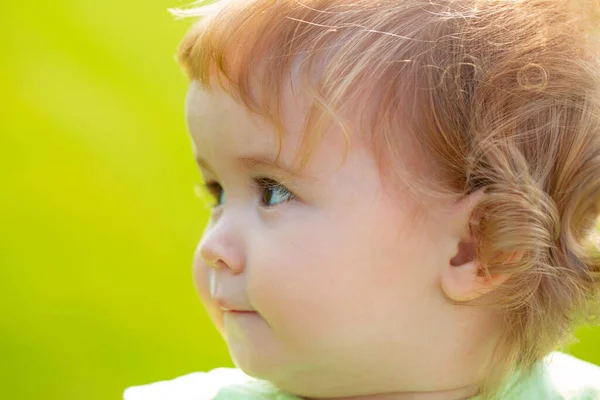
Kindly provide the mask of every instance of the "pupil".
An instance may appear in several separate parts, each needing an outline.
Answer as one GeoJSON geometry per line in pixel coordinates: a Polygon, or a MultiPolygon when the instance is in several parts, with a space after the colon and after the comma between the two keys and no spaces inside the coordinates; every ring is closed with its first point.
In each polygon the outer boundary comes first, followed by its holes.
{"type": "Polygon", "coordinates": [[[271,202],[272,198],[272,190],[271,188],[267,188],[264,192],[263,194],[263,198],[264,202],[268,204],[271,202]]]}

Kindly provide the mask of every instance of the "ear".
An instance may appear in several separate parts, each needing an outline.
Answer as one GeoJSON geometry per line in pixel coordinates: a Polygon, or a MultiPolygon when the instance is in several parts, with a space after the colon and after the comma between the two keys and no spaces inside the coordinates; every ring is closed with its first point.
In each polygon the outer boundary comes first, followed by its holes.
{"type": "Polygon", "coordinates": [[[474,300],[491,292],[505,282],[510,276],[510,274],[496,274],[482,275],[480,265],[477,260],[472,260],[463,264],[446,268],[442,276],[441,284],[444,294],[450,299],[457,302],[466,302],[474,300]]]}
{"type": "Polygon", "coordinates": [[[509,278],[509,274],[482,274],[481,264],[476,258],[476,242],[471,231],[471,220],[475,209],[485,195],[482,189],[462,197],[455,205],[451,221],[455,226],[456,251],[444,267],[441,277],[441,288],[445,295],[450,299],[457,302],[465,302],[474,300],[492,291],[503,283],[509,278]]]}

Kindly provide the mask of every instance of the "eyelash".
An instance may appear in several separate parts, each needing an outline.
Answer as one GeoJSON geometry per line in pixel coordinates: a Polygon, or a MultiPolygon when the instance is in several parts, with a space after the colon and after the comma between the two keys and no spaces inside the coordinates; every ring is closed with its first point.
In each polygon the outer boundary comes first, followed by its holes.
{"type": "Polygon", "coordinates": [[[194,185],[194,192],[196,196],[202,200],[205,204],[209,204],[211,208],[215,208],[219,206],[220,201],[220,197],[222,193],[222,189],[220,185],[216,182],[202,182],[204,183],[194,185]]]}
{"type": "MultiPolygon", "coordinates": [[[[253,186],[261,195],[261,205],[265,207],[272,207],[296,199],[296,195],[280,182],[266,177],[261,177],[253,179],[253,186]],[[279,195],[283,194],[289,197],[285,200],[274,204],[270,204],[270,201],[275,194],[271,194],[269,198],[266,194],[268,190],[274,190],[279,192],[279,195]]],[[[211,205],[213,209],[221,206],[224,204],[224,191],[221,185],[215,181],[208,181],[201,185],[202,192],[206,193],[212,198],[211,205]]]]}

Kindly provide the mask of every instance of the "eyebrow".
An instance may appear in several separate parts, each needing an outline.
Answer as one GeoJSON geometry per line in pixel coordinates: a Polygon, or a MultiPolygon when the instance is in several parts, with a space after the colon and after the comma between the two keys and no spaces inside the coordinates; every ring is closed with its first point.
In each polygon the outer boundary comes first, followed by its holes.
{"type": "MultiPolygon", "coordinates": [[[[246,156],[237,158],[236,161],[243,167],[248,169],[260,167],[267,168],[274,168],[280,170],[289,175],[296,178],[302,176],[298,170],[282,163],[277,159],[266,156],[246,156]]],[[[215,173],[209,163],[204,159],[200,157],[196,157],[196,162],[199,167],[213,173],[215,173]]]]}

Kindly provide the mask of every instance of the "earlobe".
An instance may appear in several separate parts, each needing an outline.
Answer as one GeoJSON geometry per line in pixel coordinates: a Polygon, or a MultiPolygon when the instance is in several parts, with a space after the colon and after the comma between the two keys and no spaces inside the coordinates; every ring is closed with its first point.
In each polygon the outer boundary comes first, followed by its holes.
{"type": "Polygon", "coordinates": [[[481,267],[478,260],[470,260],[460,265],[453,265],[450,263],[444,271],[441,277],[441,287],[444,294],[450,299],[457,302],[466,302],[474,300],[491,292],[495,289],[500,286],[509,278],[509,274],[480,275],[481,267]]]}

